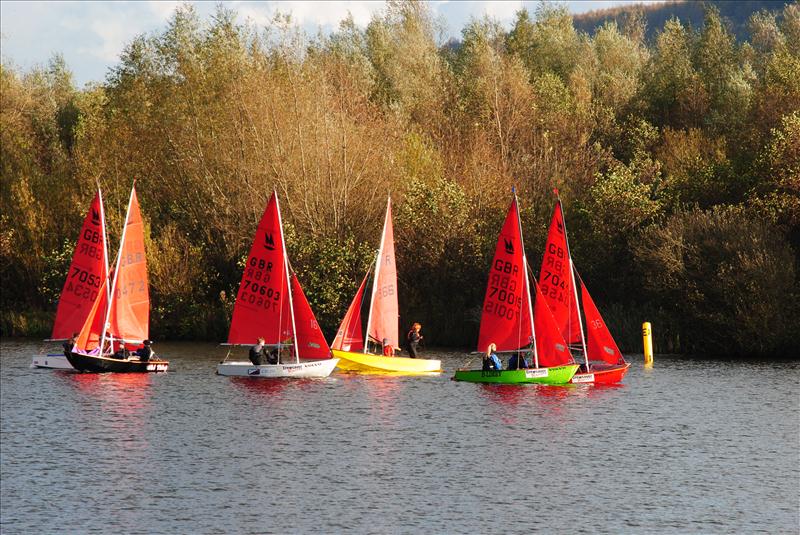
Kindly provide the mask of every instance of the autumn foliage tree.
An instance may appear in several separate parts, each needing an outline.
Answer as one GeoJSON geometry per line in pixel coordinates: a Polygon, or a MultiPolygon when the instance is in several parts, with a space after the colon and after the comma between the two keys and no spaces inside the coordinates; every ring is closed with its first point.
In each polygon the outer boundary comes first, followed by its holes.
{"type": "Polygon", "coordinates": [[[800,8],[790,3],[782,11],[753,13],[749,42],[737,41],[718,12],[708,8],[702,28],[672,18],[649,40],[641,18],[606,23],[590,35],[576,29],[566,9],[543,2],[532,14],[521,9],[509,30],[490,18],[469,21],[456,41],[444,42],[441,23],[424,2],[392,1],[363,28],[347,17],[331,35],[309,35],[283,14],[264,27],[241,22],[235,11],[221,6],[209,20],[201,20],[191,6],[179,6],[162,32],[132,39],[104,81],[78,90],[60,57],[27,73],[5,64],[0,72],[0,271],[3,287],[3,334],[45,334],[84,211],[97,185],[103,188],[113,252],[131,184],[135,179],[146,223],[154,337],[223,340],[242,267],[254,229],[273,189],[280,195],[290,257],[324,329],[331,336],[376,251],[387,194],[394,200],[402,324],[420,320],[430,343],[474,346],[487,268],[513,185],[519,193],[528,256],[536,272],[557,186],[564,199],[573,257],[624,348],[638,349],[638,324],[645,319],[660,323],[659,349],[702,353],[787,354],[800,327],[789,303],[798,301],[800,96],[800,8]]]}

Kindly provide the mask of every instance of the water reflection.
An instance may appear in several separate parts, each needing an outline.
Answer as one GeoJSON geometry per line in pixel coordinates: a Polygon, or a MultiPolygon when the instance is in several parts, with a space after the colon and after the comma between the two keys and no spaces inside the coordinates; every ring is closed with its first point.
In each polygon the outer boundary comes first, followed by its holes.
{"type": "Polygon", "coordinates": [[[230,377],[229,380],[234,386],[250,395],[258,397],[265,396],[269,397],[273,396],[277,396],[285,391],[289,381],[280,379],[256,379],[245,377],[230,377]]]}

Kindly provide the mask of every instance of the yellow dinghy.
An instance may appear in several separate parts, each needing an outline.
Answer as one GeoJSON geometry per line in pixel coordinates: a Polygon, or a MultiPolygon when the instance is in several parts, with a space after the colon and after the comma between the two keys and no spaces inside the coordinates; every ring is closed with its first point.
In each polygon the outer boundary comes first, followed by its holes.
{"type": "Polygon", "coordinates": [[[397,276],[395,260],[391,202],[390,197],[387,201],[387,207],[380,247],[375,260],[372,292],[368,302],[369,313],[367,318],[366,335],[362,329],[362,304],[366,305],[365,288],[372,266],[363,280],[342,322],[331,347],[334,357],[339,359],[337,367],[344,371],[365,373],[396,374],[402,375],[436,373],[441,371],[441,361],[425,359],[393,356],[395,348],[399,347],[397,276]],[[371,342],[380,351],[389,353],[380,355],[369,352],[371,342]]]}
{"type": "Polygon", "coordinates": [[[441,360],[401,357],[395,357],[362,353],[332,350],[335,358],[340,358],[337,367],[345,371],[360,372],[413,374],[436,373],[441,372],[441,360]]]}

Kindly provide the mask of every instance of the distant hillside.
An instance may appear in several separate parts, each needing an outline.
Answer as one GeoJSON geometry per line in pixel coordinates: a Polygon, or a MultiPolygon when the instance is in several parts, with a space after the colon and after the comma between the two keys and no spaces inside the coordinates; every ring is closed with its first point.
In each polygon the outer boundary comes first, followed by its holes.
{"type": "Polygon", "coordinates": [[[721,16],[729,22],[731,30],[740,42],[748,39],[748,20],[752,14],[761,10],[780,11],[787,2],[780,0],[754,0],[732,1],[727,0],[683,1],[677,0],[656,4],[638,4],[593,11],[574,16],[575,27],[588,33],[594,33],[595,29],[610,21],[616,21],[621,27],[634,12],[640,12],[645,16],[647,23],[647,40],[652,39],[670,18],[676,17],[684,24],[698,28],[703,25],[704,10],[707,5],[714,5],[719,11],[721,16]]]}

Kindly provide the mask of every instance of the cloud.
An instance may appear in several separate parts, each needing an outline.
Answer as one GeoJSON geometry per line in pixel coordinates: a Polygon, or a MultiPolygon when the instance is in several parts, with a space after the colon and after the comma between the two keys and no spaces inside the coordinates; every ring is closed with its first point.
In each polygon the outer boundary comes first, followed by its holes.
{"type": "Polygon", "coordinates": [[[315,28],[319,26],[336,29],[341,21],[351,14],[356,24],[366,26],[370,21],[374,13],[382,10],[385,5],[383,1],[351,1],[329,2],[313,2],[294,0],[279,2],[237,2],[230,5],[244,18],[262,25],[269,23],[277,13],[291,14],[292,20],[298,24],[307,28],[315,28]]]}

